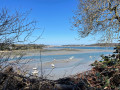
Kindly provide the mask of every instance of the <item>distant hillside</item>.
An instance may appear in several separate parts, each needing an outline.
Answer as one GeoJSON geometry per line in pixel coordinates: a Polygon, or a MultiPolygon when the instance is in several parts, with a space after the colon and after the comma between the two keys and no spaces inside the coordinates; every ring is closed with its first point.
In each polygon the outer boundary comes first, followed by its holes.
{"type": "Polygon", "coordinates": [[[83,45],[84,44],[80,45],[62,45],[62,47],[76,47],[89,46],[105,46],[109,47],[107,46],[113,47],[118,45],[118,43],[97,43],[95,44],[83,45]]]}
{"type": "Polygon", "coordinates": [[[98,43],[94,44],[86,45],[87,46],[109,46],[113,47],[118,45],[118,43],[98,43]]]}

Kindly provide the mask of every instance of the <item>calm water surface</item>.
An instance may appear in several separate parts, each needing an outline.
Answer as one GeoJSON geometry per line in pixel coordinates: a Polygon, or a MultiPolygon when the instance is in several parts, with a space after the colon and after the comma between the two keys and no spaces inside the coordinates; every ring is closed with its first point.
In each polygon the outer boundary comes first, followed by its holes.
{"type": "Polygon", "coordinates": [[[109,50],[113,50],[115,48],[113,47],[52,47],[54,48],[58,48],[59,49],[63,48],[76,49],[96,49],[109,50]]]}
{"type": "MultiPolygon", "coordinates": [[[[46,56],[42,55],[41,57],[43,62],[49,62],[55,60],[53,59],[60,60],[65,60],[66,58],[66,60],[70,58],[71,57],[75,57],[72,59],[83,59],[79,61],[81,62],[78,63],[76,64],[80,64],[81,63],[81,64],[92,61],[96,60],[100,60],[101,59],[100,56],[101,55],[103,54],[106,55],[112,54],[112,52],[90,52],[88,53],[79,53],[75,54],[61,55],[48,55],[46,56]]],[[[66,48],[77,49],[96,49],[109,50],[113,50],[113,47],[54,47],[60,49],[66,48]]],[[[35,59],[31,62],[34,63],[39,62],[40,58],[40,56],[26,56],[28,57],[24,57],[24,59],[35,59]]]]}

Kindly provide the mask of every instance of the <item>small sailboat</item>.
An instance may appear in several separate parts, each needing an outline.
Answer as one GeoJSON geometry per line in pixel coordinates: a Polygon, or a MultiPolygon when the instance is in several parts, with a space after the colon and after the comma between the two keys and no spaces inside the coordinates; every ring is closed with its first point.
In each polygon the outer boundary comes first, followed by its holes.
{"type": "Polygon", "coordinates": [[[74,57],[75,56],[72,56],[68,59],[72,60],[74,57]]]}
{"type": "Polygon", "coordinates": [[[68,63],[70,59],[71,61],[74,57],[75,56],[71,56],[70,58],[66,60],[68,63]]]}
{"type": "Polygon", "coordinates": [[[57,60],[55,59],[54,58],[52,62],[55,62],[57,60]]]}
{"type": "Polygon", "coordinates": [[[34,68],[33,69],[32,75],[33,74],[35,76],[37,76],[39,71],[38,71],[36,67],[34,68]]]}
{"type": "Polygon", "coordinates": [[[89,56],[90,59],[92,59],[92,56],[89,56]]]}
{"type": "Polygon", "coordinates": [[[52,68],[55,68],[55,65],[53,63],[51,64],[52,68]]]}

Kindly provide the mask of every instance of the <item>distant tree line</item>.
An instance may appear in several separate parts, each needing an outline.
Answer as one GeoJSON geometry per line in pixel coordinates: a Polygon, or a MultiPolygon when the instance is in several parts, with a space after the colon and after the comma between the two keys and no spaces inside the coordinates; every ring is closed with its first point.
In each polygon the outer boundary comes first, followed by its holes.
{"type": "Polygon", "coordinates": [[[3,50],[1,51],[6,50],[21,50],[34,49],[41,49],[46,46],[42,44],[11,44],[9,45],[5,43],[0,43],[0,50],[3,50]]]}
{"type": "Polygon", "coordinates": [[[87,46],[99,46],[106,47],[104,46],[110,47],[108,46],[114,47],[118,45],[120,43],[98,43],[94,44],[86,45],[87,46]]]}

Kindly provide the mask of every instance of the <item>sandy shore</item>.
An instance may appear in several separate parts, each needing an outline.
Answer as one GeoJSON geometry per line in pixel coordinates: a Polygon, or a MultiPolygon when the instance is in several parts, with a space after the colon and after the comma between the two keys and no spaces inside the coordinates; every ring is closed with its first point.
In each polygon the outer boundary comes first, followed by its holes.
{"type": "Polygon", "coordinates": [[[113,52],[113,50],[109,50],[105,49],[107,50],[97,49],[71,49],[67,48],[63,49],[51,49],[47,48],[49,49],[43,49],[41,50],[37,49],[25,50],[21,50],[7,51],[0,51],[0,54],[6,54],[11,56],[12,57],[22,55],[29,56],[40,55],[40,51],[41,51],[41,55],[47,55],[45,56],[50,55],[64,55],[71,54],[86,53],[101,52],[113,52]]]}
{"type": "Polygon", "coordinates": [[[83,53],[87,53],[100,52],[112,52],[114,50],[106,50],[92,49],[81,49],[73,50],[75,49],[71,50],[62,50],[58,51],[46,52],[42,52],[42,55],[61,55],[74,54],[83,53]]]}
{"type": "MultiPolygon", "coordinates": [[[[59,60],[48,62],[44,62],[42,65],[43,70],[42,68],[42,70],[44,77],[49,79],[54,80],[64,77],[70,76],[71,75],[75,75],[75,74],[83,72],[91,69],[91,68],[90,64],[94,62],[90,61],[92,62],[89,62],[77,64],[83,59],[74,59],[68,62],[65,60],[59,60]],[[53,69],[51,66],[52,63],[56,64],[55,65],[55,66],[53,69]]],[[[40,72],[41,68],[40,70],[41,64],[39,63],[36,64],[38,65],[34,64],[29,64],[29,63],[25,65],[23,69],[27,71],[28,71],[29,75],[30,74],[33,72],[32,68],[37,67],[37,68],[39,72],[39,77],[41,74],[41,70],[40,72]]]]}

